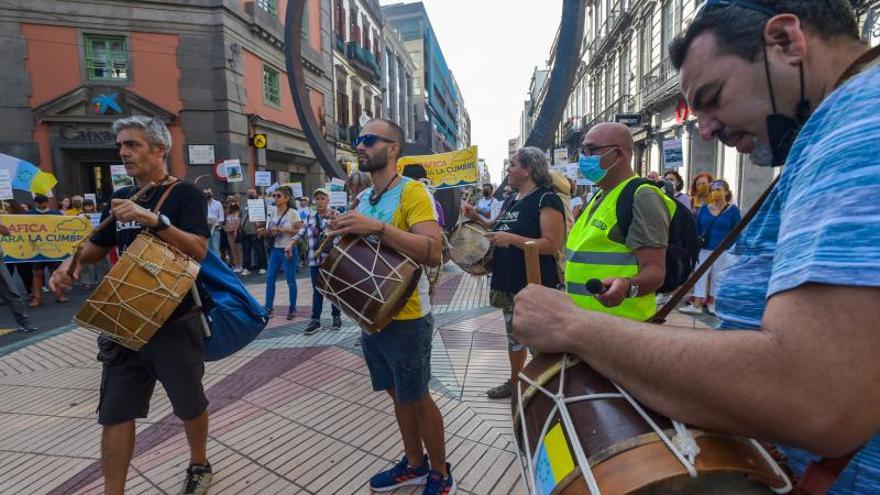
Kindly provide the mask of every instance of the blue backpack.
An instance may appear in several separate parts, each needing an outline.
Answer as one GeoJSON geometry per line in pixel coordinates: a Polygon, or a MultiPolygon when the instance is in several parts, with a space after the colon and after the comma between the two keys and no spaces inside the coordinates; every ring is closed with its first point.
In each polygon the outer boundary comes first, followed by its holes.
{"type": "Polygon", "coordinates": [[[237,275],[214,253],[209,250],[202,261],[197,281],[202,293],[208,296],[202,300],[203,309],[212,335],[204,339],[204,353],[205,361],[215,361],[229,356],[245,347],[255,339],[268,323],[268,316],[266,311],[246,289],[237,275]]]}

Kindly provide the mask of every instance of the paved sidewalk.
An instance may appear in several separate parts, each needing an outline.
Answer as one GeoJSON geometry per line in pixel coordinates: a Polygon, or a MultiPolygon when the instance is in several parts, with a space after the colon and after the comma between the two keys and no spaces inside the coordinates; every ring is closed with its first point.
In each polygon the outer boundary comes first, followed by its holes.
{"type": "MultiPolygon", "coordinates": [[[[369,493],[367,479],[403,454],[389,399],[382,393],[373,393],[358,342],[359,330],[346,319],[341,331],[322,330],[311,337],[302,334],[308,319],[275,318],[257,341],[231,358],[207,365],[204,383],[210,400],[209,457],[216,472],[210,494],[369,493]]],[[[93,334],[76,328],[0,356],[0,494],[90,494],[102,491],[99,463],[100,429],[95,420],[100,379],[93,334]]],[[[500,312],[488,306],[488,280],[464,275],[452,268],[442,279],[435,298],[436,327],[432,361],[432,393],[444,415],[448,454],[461,494],[525,493],[514,448],[508,401],[489,401],[483,391],[504,380],[509,372],[503,323],[500,312]]],[[[137,444],[126,493],[177,493],[188,458],[185,437],[160,385],[156,390],[149,419],[137,422],[137,444]]],[[[275,314],[286,315],[287,288],[279,282],[275,314]]],[[[299,302],[311,301],[310,282],[299,280],[299,302]]],[[[694,320],[676,314],[671,323],[693,325],[694,320]]],[[[265,288],[254,284],[248,288],[260,299],[265,288]]],[[[312,308],[298,306],[298,314],[307,316],[312,308]]],[[[413,488],[396,493],[421,493],[413,488]]]]}

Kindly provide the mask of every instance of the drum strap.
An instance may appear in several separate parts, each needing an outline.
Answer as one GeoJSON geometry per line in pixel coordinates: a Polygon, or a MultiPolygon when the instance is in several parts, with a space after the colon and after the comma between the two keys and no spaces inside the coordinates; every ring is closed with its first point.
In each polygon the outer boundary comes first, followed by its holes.
{"type": "Polygon", "coordinates": [[[173,188],[182,182],[178,179],[171,183],[166,189],[163,193],[153,210],[153,214],[154,213],[158,214],[161,208],[168,197],[173,188]]]}

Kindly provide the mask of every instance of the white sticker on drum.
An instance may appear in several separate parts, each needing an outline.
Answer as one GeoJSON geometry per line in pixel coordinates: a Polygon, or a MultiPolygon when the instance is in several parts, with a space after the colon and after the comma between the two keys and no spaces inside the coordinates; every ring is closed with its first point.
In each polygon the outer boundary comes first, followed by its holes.
{"type": "Polygon", "coordinates": [[[535,478],[541,495],[550,495],[555,487],[570,473],[575,469],[575,464],[560,423],[556,423],[547,433],[539,450],[535,465],[535,478]]]}

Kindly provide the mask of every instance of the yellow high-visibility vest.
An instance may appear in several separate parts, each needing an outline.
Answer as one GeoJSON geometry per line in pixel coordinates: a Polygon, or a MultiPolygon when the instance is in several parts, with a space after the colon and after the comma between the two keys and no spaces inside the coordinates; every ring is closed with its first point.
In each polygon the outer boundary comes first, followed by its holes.
{"type": "MultiPolygon", "coordinates": [[[[606,195],[599,206],[595,208],[596,196],[588,205],[570,232],[567,241],[567,260],[565,272],[566,291],[576,304],[583,309],[607,313],[634,320],[645,321],[656,312],[656,298],[654,293],[641,294],[635,298],[626,298],[619,306],[611,308],[605,307],[592,295],[586,290],[586,282],[593,278],[601,280],[609,277],[630,278],[637,276],[639,272],[638,260],[634,251],[624,244],[613,240],[609,236],[611,231],[617,224],[617,204],[620,194],[629,182],[638,178],[635,176],[620,183],[606,195]]],[[[657,188],[648,184],[640,185],[636,192],[646,187],[651,188],[663,199],[671,219],[677,206],[674,201],[657,188]]]]}

